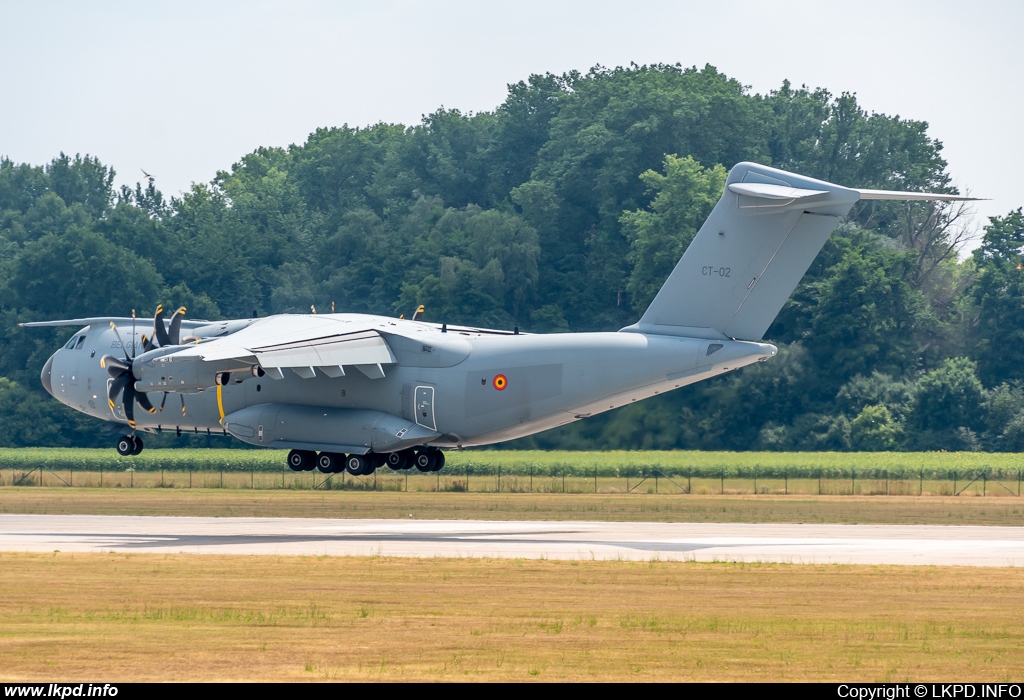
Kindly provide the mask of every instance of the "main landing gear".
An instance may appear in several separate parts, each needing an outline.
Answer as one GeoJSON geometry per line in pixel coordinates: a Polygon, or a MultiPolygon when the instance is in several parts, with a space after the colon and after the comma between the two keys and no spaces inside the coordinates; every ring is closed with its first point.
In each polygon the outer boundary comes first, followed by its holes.
{"type": "Polygon", "coordinates": [[[369,453],[364,455],[323,452],[318,453],[307,450],[291,450],[287,457],[288,466],[294,471],[311,471],[315,469],[324,474],[345,473],[355,476],[372,475],[378,468],[386,465],[396,471],[406,470],[415,466],[420,472],[433,472],[440,471],[445,463],[444,453],[438,448],[427,447],[384,454],[369,453]]]}
{"type": "Polygon", "coordinates": [[[119,455],[124,456],[134,456],[140,454],[143,450],[144,445],[142,439],[136,435],[127,435],[120,438],[116,445],[116,449],[119,455]]]}

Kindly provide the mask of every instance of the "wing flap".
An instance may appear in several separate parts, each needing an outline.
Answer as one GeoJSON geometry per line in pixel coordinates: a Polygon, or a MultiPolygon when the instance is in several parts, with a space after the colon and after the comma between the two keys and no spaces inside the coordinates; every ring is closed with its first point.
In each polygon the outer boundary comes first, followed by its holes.
{"type": "Polygon", "coordinates": [[[333,367],[361,365],[393,364],[397,361],[385,340],[375,331],[363,331],[357,333],[262,348],[252,348],[252,353],[262,367],[333,367]]]}

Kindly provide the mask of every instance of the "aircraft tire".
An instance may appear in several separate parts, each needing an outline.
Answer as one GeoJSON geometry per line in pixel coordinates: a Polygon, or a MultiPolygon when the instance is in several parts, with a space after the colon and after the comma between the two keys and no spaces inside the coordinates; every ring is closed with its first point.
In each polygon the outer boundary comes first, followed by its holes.
{"type": "Polygon", "coordinates": [[[385,455],[385,463],[393,470],[398,471],[407,469],[411,466],[411,461],[406,451],[401,451],[397,452],[392,452],[385,455]]]}
{"type": "Polygon", "coordinates": [[[415,457],[415,465],[418,470],[422,472],[430,472],[435,471],[435,466],[437,462],[435,451],[428,449],[427,450],[417,451],[415,457]]]}
{"type": "Polygon", "coordinates": [[[131,436],[122,436],[118,441],[116,445],[116,449],[119,455],[124,456],[131,456],[135,449],[135,442],[131,436]]]}
{"type": "Polygon", "coordinates": [[[361,476],[373,473],[374,469],[371,461],[365,455],[351,454],[345,459],[344,466],[345,473],[355,476],[361,476]]]}
{"type": "Polygon", "coordinates": [[[316,464],[316,469],[322,473],[327,474],[338,473],[344,469],[345,455],[341,454],[325,452],[321,452],[317,457],[316,464]]]}
{"type": "Polygon", "coordinates": [[[315,467],[316,453],[303,450],[291,450],[288,454],[287,459],[288,465],[292,470],[297,472],[302,471],[310,471],[315,467]]]}
{"type": "Polygon", "coordinates": [[[435,463],[433,467],[432,471],[437,472],[443,468],[445,464],[445,456],[443,451],[439,449],[434,449],[435,459],[435,463]]]}
{"type": "Polygon", "coordinates": [[[144,448],[144,444],[142,440],[139,436],[136,435],[131,437],[134,444],[134,447],[131,453],[134,456],[140,455],[144,448]]]}

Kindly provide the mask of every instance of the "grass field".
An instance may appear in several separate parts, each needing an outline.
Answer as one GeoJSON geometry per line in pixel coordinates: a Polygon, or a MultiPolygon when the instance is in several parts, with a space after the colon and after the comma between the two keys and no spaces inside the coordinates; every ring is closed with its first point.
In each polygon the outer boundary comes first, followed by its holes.
{"type": "Polygon", "coordinates": [[[388,518],[515,520],[587,520],[610,521],[843,523],[869,523],[1024,526],[1024,500],[1012,498],[885,496],[678,495],[654,494],[468,493],[379,491],[314,491],[222,489],[117,489],[0,487],[0,513],[167,515],[281,517],[388,518]]]}
{"type": "Polygon", "coordinates": [[[0,678],[4,680],[411,680],[773,680],[912,681],[962,679],[1000,681],[1024,681],[1024,571],[1003,569],[817,566],[626,562],[89,554],[0,554],[0,678]]]}

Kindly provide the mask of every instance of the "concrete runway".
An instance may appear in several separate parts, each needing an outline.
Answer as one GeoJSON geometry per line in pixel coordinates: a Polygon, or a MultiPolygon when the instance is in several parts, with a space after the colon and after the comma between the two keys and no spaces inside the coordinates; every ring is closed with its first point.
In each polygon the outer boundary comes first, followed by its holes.
{"type": "Polygon", "coordinates": [[[105,552],[294,555],[541,558],[556,559],[741,561],[758,562],[986,566],[1024,566],[1024,528],[939,526],[584,522],[544,521],[454,521],[331,519],[171,517],[77,515],[0,515],[0,551],[105,552]]]}

